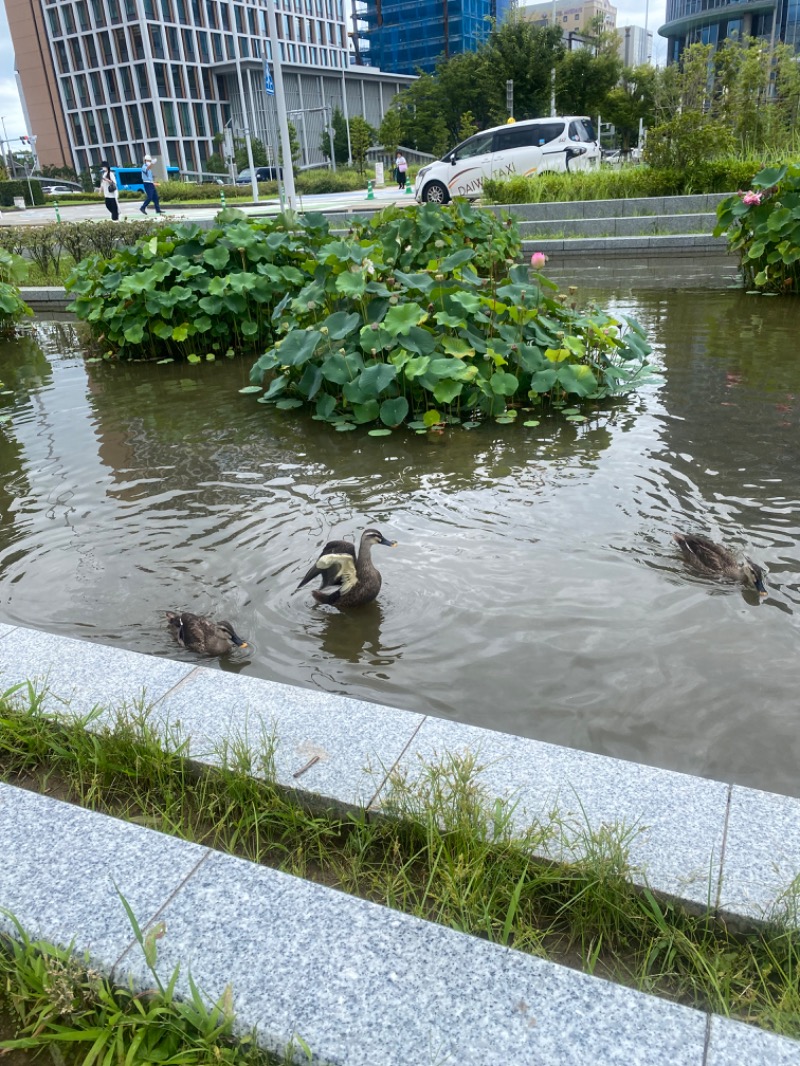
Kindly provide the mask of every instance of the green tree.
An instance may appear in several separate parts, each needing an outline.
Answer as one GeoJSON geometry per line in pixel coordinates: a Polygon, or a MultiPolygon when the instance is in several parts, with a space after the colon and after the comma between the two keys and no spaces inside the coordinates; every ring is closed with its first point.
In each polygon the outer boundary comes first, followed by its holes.
{"type": "MultiPolygon", "coordinates": [[[[238,171],[248,168],[249,164],[245,140],[241,138],[234,138],[234,161],[238,171]]],[[[251,138],[251,148],[254,166],[262,166],[267,165],[268,161],[266,149],[261,140],[257,138],[251,138]]],[[[226,169],[223,162],[222,173],[226,169]]]]}
{"type": "Polygon", "coordinates": [[[551,69],[559,64],[564,54],[561,30],[558,26],[538,26],[518,17],[509,19],[493,31],[486,46],[485,55],[488,74],[484,87],[491,117],[496,124],[504,121],[506,114],[506,80],[514,80],[514,109],[517,120],[539,117],[549,113],[551,78],[551,69]]]}
{"type": "Polygon", "coordinates": [[[431,74],[424,74],[399,96],[397,107],[401,130],[401,144],[426,152],[432,152],[435,136],[434,124],[442,122],[442,114],[446,107],[445,96],[437,77],[431,74]]]}
{"type": "MultiPolygon", "coordinates": [[[[296,128],[292,122],[287,122],[289,136],[291,159],[293,164],[297,164],[301,157],[301,148],[296,128]]],[[[283,149],[281,144],[278,155],[281,162],[283,162],[283,149]]]]}
{"type": "Polygon", "coordinates": [[[592,115],[604,114],[608,94],[618,83],[622,70],[622,62],[615,52],[600,50],[594,55],[587,49],[582,48],[566,53],[556,68],[556,97],[558,114],[592,115]]]}
{"type": "Polygon", "coordinates": [[[639,123],[641,119],[645,126],[651,125],[654,113],[653,91],[657,74],[656,69],[649,65],[643,65],[636,68],[630,68],[623,70],[619,83],[607,92],[602,112],[602,117],[613,124],[621,141],[621,146],[626,152],[638,138],[639,123]]]}
{"type": "Polygon", "coordinates": [[[374,142],[375,135],[373,130],[362,116],[355,116],[349,122],[351,150],[354,164],[361,175],[365,168],[367,151],[374,142]]]}
{"type": "Polygon", "coordinates": [[[473,114],[470,110],[466,110],[460,117],[459,127],[457,137],[459,143],[467,139],[479,131],[479,126],[475,123],[473,114]]]}
{"type": "Polygon", "coordinates": [[[391,106],[386,112],[378,130],[378,139],[380,143],[387,152],[393,155],[402,142],[402,124],[400,116],[395,107],[391,106]]]}
{"type": "Polygon", "coordinates": [[[341,110],[337,107],[333,111],[331,123],[334,131],[334,147],[335,159],[337,164],[347,164],[349,157],[347,123],[341,110]]]}

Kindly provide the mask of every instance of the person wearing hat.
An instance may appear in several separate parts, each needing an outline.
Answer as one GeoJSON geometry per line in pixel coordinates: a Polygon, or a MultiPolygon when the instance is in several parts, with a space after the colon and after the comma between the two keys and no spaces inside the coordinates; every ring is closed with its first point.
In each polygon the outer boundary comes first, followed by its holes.
{"type": "Polygon", "coordinates": [[[141,214],[146,215],[146,207],[152,202],[154,206],[156,214],[162,214],[154,176],[151,167],[153,160],[148,154],[144,158],[141,170],[141,178],[145,194],[145,199],[140,208],[141,214]]]}

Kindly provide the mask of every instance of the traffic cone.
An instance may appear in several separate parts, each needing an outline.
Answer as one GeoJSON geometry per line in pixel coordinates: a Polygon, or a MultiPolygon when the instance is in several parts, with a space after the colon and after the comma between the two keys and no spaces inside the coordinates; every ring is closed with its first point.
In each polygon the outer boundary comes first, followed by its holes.
{"type": "Polygon", "coordinates": [[[373,200],[375,199],[372,180],[368,180],[367,195],[366,200],[373,200]]]}
{"type": "Polygon", "coordinates": [[[225,193],[223,187],[220,190],[220,198],[222,209],[226,208],[226,200],[225,193]]]}
{"type": "Polygon", "coordinates": [[[410,181],[410,176],[407,174],[406,184],[404,192],[405,195],[412,195],[413,191],[410,181]]]}
{"type": "Polygon", "coordinates": [[[57,200],[53,200],[53,204],[55,211],[55,215],[57,223],[61,223],[61,218],[59,210],[59,205],[57,200]]]}

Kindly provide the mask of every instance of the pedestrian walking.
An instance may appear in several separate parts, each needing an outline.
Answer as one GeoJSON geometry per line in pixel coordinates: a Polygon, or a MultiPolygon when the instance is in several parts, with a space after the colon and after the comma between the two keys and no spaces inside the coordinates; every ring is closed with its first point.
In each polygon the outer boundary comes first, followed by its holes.
{"type": "Polygon", "coordinates": [[[141,178],[145,194],[145,199],[140,208],[141,214],[146,215],[147,206],[153,202],[156,214],[162,214],[154,176],[151,167],[153,159],[149,155],[144,157],[143,164],[141,170],[141,178]]]}
{"type": "Polygon", "coordinates": [[[406,183],[407,165],[407,161],[398,149],[395,162],[395,171],[398,183],[398,188],[402,191],[405,187],[406,183]]]}
{"type": "Polygon", "coordinates": [[[104,199],[105,205],[109,212],[113,221],[118,221],[119,217],[119,192],[109,165],[107,161],[103,161],[101,165],[100,192],[104,199]]]}

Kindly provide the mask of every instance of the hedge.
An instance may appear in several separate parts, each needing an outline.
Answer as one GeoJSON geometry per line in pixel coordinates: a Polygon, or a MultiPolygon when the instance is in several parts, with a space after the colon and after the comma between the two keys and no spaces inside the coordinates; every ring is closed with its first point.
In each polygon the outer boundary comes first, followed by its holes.
{"type": "Polygon", "coordinates": [[[40,183],[32,181],[29,186],[27,181],[17,180],[0,181],[0,207],[13,207],[15,197],[23,197],[27,206],[44,204],[44,195],[40,183]]]}

